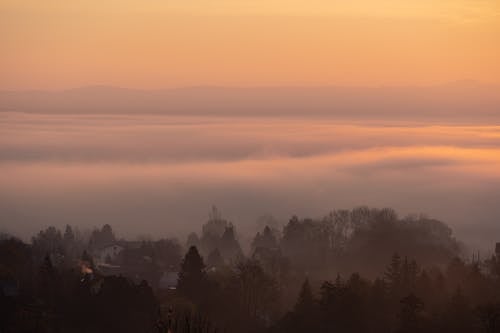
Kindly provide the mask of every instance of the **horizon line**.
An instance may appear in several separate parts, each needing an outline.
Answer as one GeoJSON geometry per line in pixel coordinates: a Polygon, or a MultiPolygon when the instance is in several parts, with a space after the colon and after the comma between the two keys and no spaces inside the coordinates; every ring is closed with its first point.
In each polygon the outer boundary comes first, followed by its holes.
{"type": "Polygon", "coordinates": [[[106,89],[125,90],[143,92],[155,92],[198,89],[223,89],[240,90],[263,89],[323,89],[327,88],[332,89],[338,88],[347,89],[382,89],[409,88],[420,89],[442,87],[457,85],[483,87],[495,87],[500,86],[500,82],[488,82],[469,79],[464,79],[460,80],[452,80],[439,83],[425,84],[401,84],[353,85],[329,84],[319,85],[296,85],[292,84],[286,85],[218,85],[203,84],[197,85],[189,85],[173,87],[145,88],[107,84],[92,84],[61,88],[53,88],[45,89],[37,88],[15,89],[0,89],[1,93],[61,93],[75,91],[81,91],[93,89],[106,89]]]}

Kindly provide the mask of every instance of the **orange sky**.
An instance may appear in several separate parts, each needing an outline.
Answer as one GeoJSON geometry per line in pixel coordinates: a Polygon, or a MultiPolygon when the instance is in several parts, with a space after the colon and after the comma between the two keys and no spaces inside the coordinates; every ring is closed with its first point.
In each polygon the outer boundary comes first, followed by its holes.
{"type": "Polygon", "coordinates": [[[329,0],[201,0],[193,1],[159,0],[71,0],[1,0],[0,5],[0,89],[54,89],[99,84],[144,88],[156,88],[201,85],[251,86],[274,85],[371,85],[432,84],[466,79],[498,84],[500,76],[500,2],[496,0],[353,0],[349,1],[329,0]]]}

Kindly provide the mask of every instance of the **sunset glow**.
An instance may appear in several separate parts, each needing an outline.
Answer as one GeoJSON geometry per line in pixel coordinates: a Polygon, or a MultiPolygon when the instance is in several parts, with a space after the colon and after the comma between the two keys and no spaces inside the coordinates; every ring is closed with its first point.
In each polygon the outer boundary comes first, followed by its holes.
{"type": "Polygon", "coordinates": [[[190,333],[419,332],[464,333],[496,332],[500,325],[500,0],[0,0],[0,310],[0,332],[190,333]]]}
{"type": "Polygon", "coordinates": [[[147,1],[66,1],[7,0],[0,3],[0,78],[0,89],[58,89],[97,84],[142,88],[158,88],[203,85],[256,86],[279,85],[425,85],[467,79],[496,84],[500,75],[500,45],[497,40],[500,32],[500,2],[491,0],[412,1],[408,0],[302,1],[263,0],[253,1],[147,1]]]}

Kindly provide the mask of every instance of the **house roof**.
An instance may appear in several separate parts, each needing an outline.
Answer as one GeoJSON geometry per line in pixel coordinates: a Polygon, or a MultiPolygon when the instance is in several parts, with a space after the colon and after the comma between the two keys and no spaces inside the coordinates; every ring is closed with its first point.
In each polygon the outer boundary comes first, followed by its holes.
{"type": "Polygon", "coordinates": [[[126,248],[122,245],[118,243],[109,243],[107,244],[102,246],[97,249],[100,251],[102,251],[108,248],[114,247],[118,247],[122,249],[126,248]]]}
{"type": "Polygon", "coordinates": [[[177,286],[179,273],[178,272],[174,272],[168,271],[170,272],[164,272],[159,281],[160,288],[170,289],[178,287],[177,286]]]}

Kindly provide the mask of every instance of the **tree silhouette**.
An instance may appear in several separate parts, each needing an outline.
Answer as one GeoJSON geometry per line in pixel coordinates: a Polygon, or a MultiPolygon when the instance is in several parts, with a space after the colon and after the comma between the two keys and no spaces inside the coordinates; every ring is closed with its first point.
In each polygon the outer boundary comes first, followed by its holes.
{"type": "Polygon", "coordinates": [[[297,332],[314,331],[317,327],[317,318],[318,320],[317,311],[317,305],[312,292],[310,284],[307,278],[302,285],[297,302],[294,307],[293,316],[293,330],[297,332]]]}
{"type": "Polygon", "coordinates": [[[309,313],[314,307],[315,303],[310,284],[308,279],[306,277],[306,279],[302,285],[299,295],[298,300],[294,308],[294,311],[300,313],[309,313]]]}
{"type": "Polygon", "coordinates": [[[455,332],[460,333],[471,332],[475,329],[473,313],[470,303],[469,299],[465,296],[460,288],[457,288],[446,305],[445,313],[443,317],[444,327],[444,331],[449,332],[455,332]]]}
{"type": "Polygon", "coordinates": [[[115,236],[111,227],[109,224],[105,224],[100,230],[98,229],[93,230],[89,240],[89,246],[92,248],[98,248],[109,245],[115,242],[116,240],[115,236]]]}
{"type": "Polygon", "coordinates": [[[224,259],[221,254],[219,250],[216,248],[208,255],[207,260],[207,265],[210,267],[220,268],[221,267],[224,265],[224,259]]]}
{"type": "Polygon", "coordinates": [[[275,281],[268,275],[264,271],[258,262],[254,260],[247,260],[237,264],[235,279],[238,285],[238,291],[239,305],[245,316],[254,320],[268,319],[273,315],[273,311],[279,296],[279,291],[277,290],[275,281]]]}
{"type": "Polygon", "coordinates": [[[65,231],[63,237],[64,241],[67,243],[69,243],[74,242],[75,238],[73,231],[70,225],[66,225],[65,231]]]}
{"type": "MultiPolygon", "coordinates": [[[[220,212],[214,208],[203,229],[204,235],[212,236],[212,249],[204,261],[196,246],[191,246],[185,254],[176,239],[138,242],[122,240],[119,245],[125,247],[109,266],[102,265],[97,272],[93,266],[90,246],[115,238],[109,225],[92,232],[93,243],[83,242],[68,224],[63,234],[54,227],[44,229],[34,237],[32,245],[0,235],[0,330],[18,332],[153,332],[155,328],[177,332],[215,332],[215,324],[229,332],[247,333],[360,332],[386,333],[441,332],[445,333],[486,332],[500,332],[500,280],[498,272],[498,254],[490,259],[469,261],[461,258],[453,250],[455,244],[446,225],[427,218],[398,218],[391,209],[365,209],[337,210],[322,219],[299,219],[294,216],[284,228],[282,240],[272,228],[264,226],[254,239],[249,258],[244,258],[232,224],[222,219],[220,212]],[[155,288],[162,272],[168,272],[169,287],[174,267],[180,267],[177,290],[155,288]],[[318,295],[314,295],[311,287],[322,282],[318,295]],[[437,255],[437,260],[419,260],[431,255],[437,255]],[[164,324],[164,309],[171,309],[164,324]],[[225,262],[222,253],[232,259],[225,262]],[[143,279],[150,281],[152,288],[143,279]]],[[[192,233],[187,244],[199,244],[197,236],[192,233]]]]}
{"type": "Polygon", "coordinates": [[[385,274],[385,278],[389,285],[391,292],[397,294],[401,291],[400,290],[402,279],[402,267],[401,258],[396,252],[392,257],[391,262],[387,268],[385,274]]]}
{"type": "Polygon", "coordinates": [[[219,249],[225,257],[224,252],[220,246],[220,240],[229,224],[227,220],[223,219],[221,213],[216,206],[212,206],[212,210],[209,214],[209,219],[202,227],[202,233],[200,241],[201,250],[203,254],[207,255],[216,248],[220,248],[219,249]]]}
{"type": "Polygon", "coordinates": [[[193,301],[200,300],[203,295],[205,294],[207,285],[207,278],[205,270],[205,264],[196,247],[190,247],[181,264],[181,269],[179,273],[178,284],[177,288],[180,293],[193,301]]]}
{"type": "Polygon", "coordinates": [[[32,239],[33,248],[36,259],[40,263],[43,261],[46,254],[64,254],[64,248],[63,239],[60,231],[54,227],[51,226],[46,229],[41,231],[34,237],[32,239]]]}
{"type": "Polygon", "coordinates": [[[189,249],[192,246],[199,248],[200,244],[200,240],[196,232],[191,232],[188,236],[186,243],[186,247],[189,249]]]}
{"type": "Polygon", "coordinates": [[[407,333],[420,332],[422,328],[421,312],[422,312],[424,305],[422,301],[412,293],[400,300],[401,305],[401,309],[398,316],[400,321],[400,327],[398,332],[407,333]]]}
{"type": "Polygon", "coordinates": [[[274,249],[278,247],[278,242],[270,227],[266,225],[262,233],[257,233],[252,242],[252,250],[255,251],[256,249],[261,247],[269,249],[274,249]]]}
{"type": "Polygon", "coordinates": [[[41,266],[40,266],[37,284],[38,289],[41,297],[46,303],[51,308],[55,306],[56,302],[58,288],[59,282],[57,271],[53,265],[49,256],[50,255],[46,255],[41,266]]]}
{"type": "Polygon", "coordinates": [[[229,224],[225,229],[223,234],[219,242],[219,247],[222,257],[230,261],[234,261],[239,258],[243,256],[243,252],[242,251],[239,243],[236,237],[233,225],[229,224]]]}
{"type": "Polygon", "coordinates": [[[489,304],[480,305],[477,309],[480,321],[483,328],[485,332],[490,333],[496,333],[500,331],[500,303],[494,304],[496,303],[487,303],[489,304]]]}

